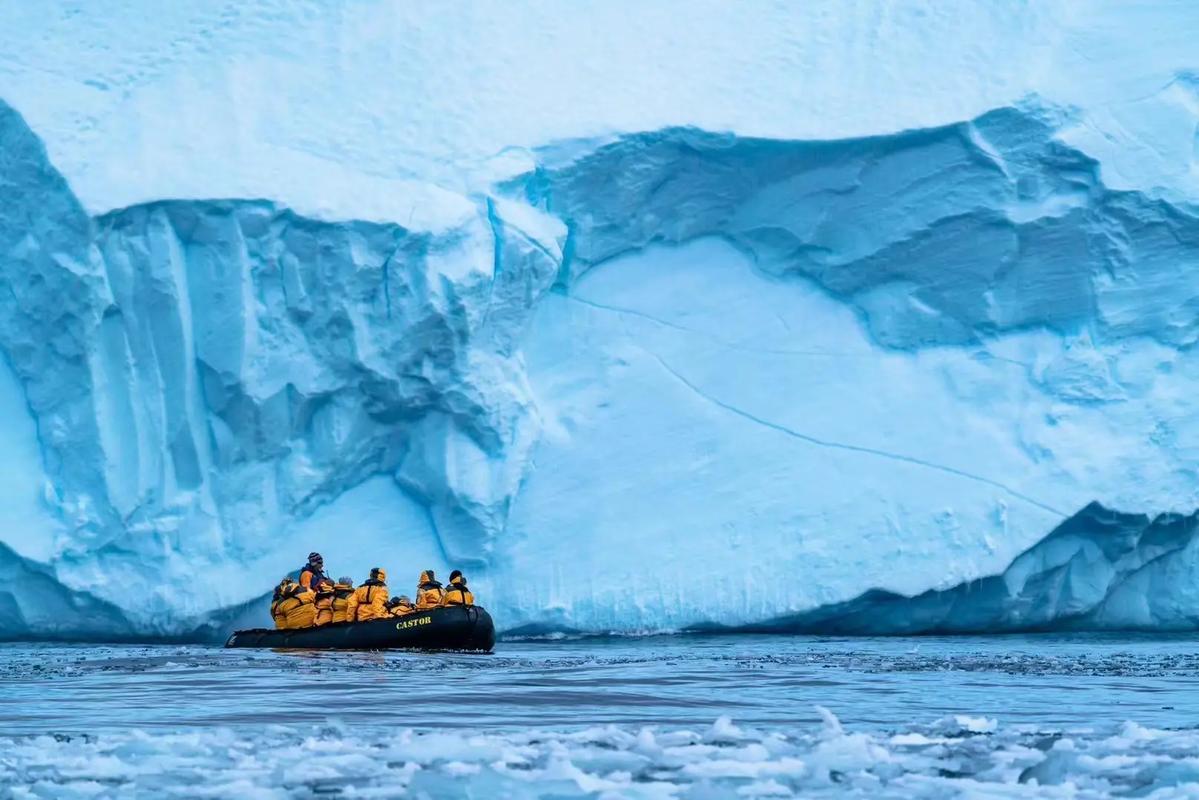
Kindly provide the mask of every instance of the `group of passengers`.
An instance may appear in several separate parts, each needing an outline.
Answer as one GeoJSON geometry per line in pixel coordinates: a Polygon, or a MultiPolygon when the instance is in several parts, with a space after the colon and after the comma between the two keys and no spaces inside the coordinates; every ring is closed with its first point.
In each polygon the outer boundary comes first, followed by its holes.
{"type": "Polygon", "coordinates": [[[351,577],[341,577],[334,583],[324,571],[323,557],[314,551],[300,572],[298,581],[288,575],[277,585],[272,599],[271,612],[277,629],[293,629],[345,622],[356,622],[393,617],[400,617],[449,605],[474,605],[474,598],[461,571],[456,569],[450,574],[448,587],[437,581],[433,570],[425,570],[420,575],[414,604],[406,594],[389,598],[386,571],[380,567],[373,568],[368,579],[355,589],[351,577]]]}

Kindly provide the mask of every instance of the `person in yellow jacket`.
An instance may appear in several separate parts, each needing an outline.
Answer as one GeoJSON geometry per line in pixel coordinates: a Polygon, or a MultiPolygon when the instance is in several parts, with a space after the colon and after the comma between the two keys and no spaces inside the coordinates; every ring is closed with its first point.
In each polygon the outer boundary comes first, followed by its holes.
{"type": "Polygon", "coordinates": [[[314,624],[316,610],[314,605],[315,593],[305,589],[297,583],[291,581],[282,592],[281,597],[275,608],[276,618],[276,626],[285,629],[295,629],[309,627],[314,624]],[[280,626],[280,617],[283,618],[280,626]]]}
{"type": "Polygon", "coordinates": [[[389,616],[386,606],[389,597],[385,570],[379,566],[371,570],[370,578],[359,587],[349,599],[347,606],[347,617],[349,621],[359,622],[382,618],[389,616]]]}
{"type": "Polygon", "coordinates": [[[416,612],[416,609],[407,595],[402,595],[398,597],[392,598],[388,605],[388,609],[393,616],[405,616],[416,612]]]}
{"type": "Polygon", "coordinates": [[[339,578],[333,588],[332,609],[332,623],[341,623],[349,621],[348,608],[349,598],[355,594],[355,589],[352,578],[344,576],[339,578]]]}
{"type": "Polygon", "coordinates": [[[315,612],[314,625],[319,626],[329,624],[333,621],[334,584],[330,580],[322,579],[315,590],[314,603],[315,612]]]}
{"type": "Polygon", "coordinates": [[[455,570],[450,574],[449,583],[442,601],[442,605],[474,605],[474,595],[467,587],[467,582],[460,570],[455,570]]]}
{"type": "Polygon", "coordinates": [[[417,590],[416,610],[421,611],[439,607],[442,603],[444,592],[441,584],[435,580],[434,570],[425,570],[420,575],[417,590]]]}
{"type": "Polygon", "coordinates": [[[277,629],[283,629],[287,627],[286,622],[286,615],[280,608],[281,603],[286,598],[291,596],[295,582],[289,575],[285,575],[278,585],[275,587],[270,608],[272,617],[277,629]]]}

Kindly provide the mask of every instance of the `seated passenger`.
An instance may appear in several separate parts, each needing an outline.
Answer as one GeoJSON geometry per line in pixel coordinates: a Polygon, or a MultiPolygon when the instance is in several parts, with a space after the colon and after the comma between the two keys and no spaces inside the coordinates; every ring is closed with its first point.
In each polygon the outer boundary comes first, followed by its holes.
{"type": "Polygon", "coordinates": [[[311,552],[308,556],[308,560],[304,567],[300,570],[298,581],[303,588],[314,590],[321,580],[330,580],[328,575],[323,570],[324,565],[323,558],[318,552],[311,552]]]}
{"type": "Polygon", "coordinates": [[[460,570],[454,570],[450,575],[448,586],[443,599],[443,605],[474,605],[473,593],[467,588],[467,582],[460,570]]]}
{"type": "Polygon", "coordinates": [[[347,617],[349,621],[359,622],[383,618],[389,616],[386,606],[388,598],[388,588],[386,584],[386,573],[383,568],[377,567],[371,570],[370,578],[366,581],[350,596],[347,607],[347,617]]]}
{"type": "Polygon", "coordinates": [[[421,573],[417,589],[417,596],[416,609],[420,611],[436,608],[441,605],[444,594],[441,584],[435,580],[434,570],[426,570],[421,573]]]}
{"type": "Polygon", "coordinates": [[[315,610],[314,625],[319,626],[329,624],[333,621],[334,584],[329,579],[322,579],[315,590],[314,605],[315,610]]]}
{"type": "Polygon", "coordinates": [[[283,629],[295,629],[313,626],[315,615],[315,608],[314,604],[315,593],[305,589],[298,583],[291,582],[281,594],[281,598],[277,606],[277,613],[283,616],[283,629]]]}
{"type": "Polygon", "coordinates": [[[403,616],[415,613],[416,609],[407,595],[402,595],[398,597],[392,598],[388,605],[388,609],[393,616],[403,616]]]}
{"type": "Polygon", "coordinates": [[[349,576],[341,576],[334,586],[332,605],[332,623],[340,623],[349,621],[348,610],[349,598],[356,592],[352,580],[349,576]]]}
{"type": "Polygon", "coordinates": [[[271,605],[271,615],[277,629],[282,629],[286,628],[286,616],[280,609],[280,604],[283,599],[291,594],[291,587],[295,586],[295,581],[287,574],[274,589],[271,605]]]}

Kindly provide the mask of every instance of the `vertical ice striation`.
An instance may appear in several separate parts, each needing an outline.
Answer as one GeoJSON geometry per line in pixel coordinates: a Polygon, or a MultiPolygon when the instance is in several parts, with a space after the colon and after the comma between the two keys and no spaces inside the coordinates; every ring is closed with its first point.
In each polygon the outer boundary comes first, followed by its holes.
{"type": "Polygon", "coordinates": [[[4,215],[0,229],[9,297],[0,320],[0,340],[27,393],[55,494],[51,510],[66,532],[52,547],[61,578],[119,603],[132,592],[160,601],[138,605],[137,612],[163,626],[261,591],[262,571],[283,572],[295,558],[286,527],[374,475],[392,475],[402,491],[424,506],[443,558],[471,564],[487,558],[536,438],[536,415],[513,345],[532,307],[557,274],[562,231],[554,222],[526,207],[504,218],[505,201],[482,205],[424,186],[426,226],[310,219],[268,201],[185,201],[145,204],[89,219],[17,114],[2,110],[4,215]],[[204,586],[193,577],[210,571],[229,579],[204,586]],[[167,582],[183,603],[167,606],[167,582]]]}

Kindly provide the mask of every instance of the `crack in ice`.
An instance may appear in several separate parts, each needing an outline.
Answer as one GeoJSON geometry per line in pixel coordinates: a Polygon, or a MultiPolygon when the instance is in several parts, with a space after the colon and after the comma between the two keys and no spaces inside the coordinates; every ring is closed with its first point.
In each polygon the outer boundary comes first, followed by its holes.
{"type": "Polygon", "coordinates": [[[572,294],[563,294],[566,299],[579,304],[599,310],[634,317],[681,332],[704,338],[719,346],[733,350],[758,354],[836,358],[866,358],[873,357],[873,353],[845,353],[816,350],[800,350],[754,347],[732,343],[701,330],[686,327],[643,312],[618,306],[613,306],[582,298],[572,294]]]}
{"type": "Polygon", "coordinates": [[[950,466],[880,449],[824,439],[800,432],[781,424],[763,418],[725,402],[707,393],[672,367],[657,354],[647,349],[641,348],[656,360],[664,370],[694,393],[708,402],[757,424],[817,446],[861,453],[928,468],[988,485],[1001,490],[1014,497],[1064,519],[1069,515],[1049,505],[993,479],[950,466]]]}

